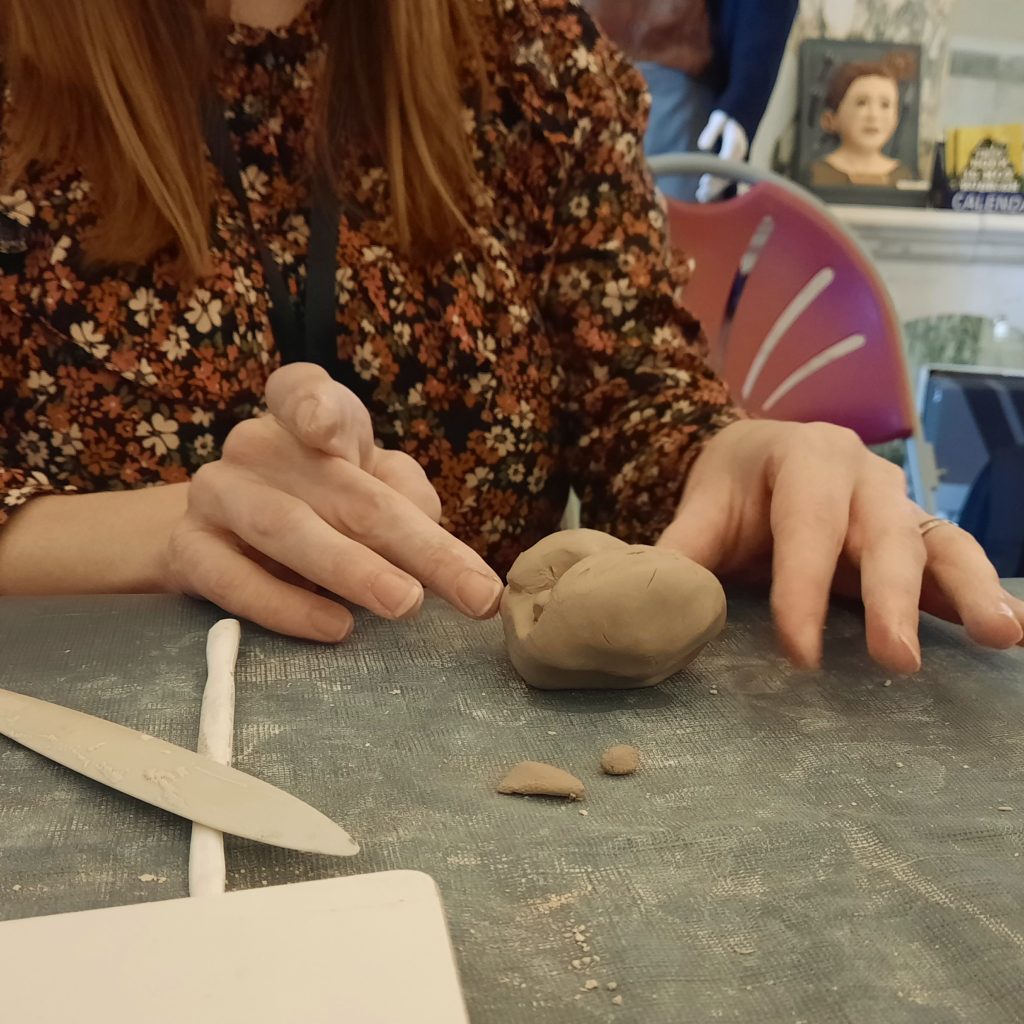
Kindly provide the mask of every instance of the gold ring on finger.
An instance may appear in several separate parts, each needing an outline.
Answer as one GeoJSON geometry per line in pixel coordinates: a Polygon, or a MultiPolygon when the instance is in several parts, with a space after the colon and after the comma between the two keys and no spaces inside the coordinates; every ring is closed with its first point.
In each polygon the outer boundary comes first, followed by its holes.
{"type": "Polygon", "coordinates": [[[950,526],[955,528],[957,525],[946,519],[935,517],[925,520],[917,525],[921,536],[924,537],[930,532],[942,526],[950,526]]]}

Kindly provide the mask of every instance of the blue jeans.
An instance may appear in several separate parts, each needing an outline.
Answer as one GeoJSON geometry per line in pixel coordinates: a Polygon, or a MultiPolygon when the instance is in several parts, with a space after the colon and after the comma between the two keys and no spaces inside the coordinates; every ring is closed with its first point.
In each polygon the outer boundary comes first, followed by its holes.
{"type": "MultiPolygon", "coordinates": [[[[653,101],[644,146],[647,156],[696,150],[698,137],[705,126],[714,107],[716,97],[714,91],[706,85],[689,77],[680,71],[650,62],[637,62],[636,66],[646,80],[653,101]]],[[[658,185],[667,196],[685,201],[694,201],[699,176],[666,176],[658,178],[658,185]]]]}

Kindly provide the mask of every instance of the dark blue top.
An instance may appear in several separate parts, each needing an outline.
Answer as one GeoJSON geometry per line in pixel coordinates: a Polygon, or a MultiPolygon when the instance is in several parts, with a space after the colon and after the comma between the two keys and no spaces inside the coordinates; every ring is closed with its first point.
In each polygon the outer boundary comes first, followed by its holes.
{"type": "Polygon", "coordinates": [[[800,0],[709,0],[714,49],[713,62],[702,78],[718,91],[716,106],[740,124],[751,141],[763,116],[776,80],[787,42],[800,0]]]}

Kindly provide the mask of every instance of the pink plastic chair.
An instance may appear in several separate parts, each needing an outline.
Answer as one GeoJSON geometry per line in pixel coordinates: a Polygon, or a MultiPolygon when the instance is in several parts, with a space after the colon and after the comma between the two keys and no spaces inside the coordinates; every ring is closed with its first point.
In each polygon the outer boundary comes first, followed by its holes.
{"type": "Polygon", "coordinates": [[[922,436],[906,367],[900,325],[886,286],[858,243],[816,197],[777,175],[700,153],[652,157],[650,163],[653,174],[710,174],[754,185],[744,195],[707,205],[668,201],[670,241],[696,262],[684,302],[702,322],[710,342],[712,361],[728,383],[740,405],[755,415],[800,422],[823,421],[852,428],[868,445],[908,438],[908,470],[917,500],[930,502],[932,475],[922,470],[922,436]]]}

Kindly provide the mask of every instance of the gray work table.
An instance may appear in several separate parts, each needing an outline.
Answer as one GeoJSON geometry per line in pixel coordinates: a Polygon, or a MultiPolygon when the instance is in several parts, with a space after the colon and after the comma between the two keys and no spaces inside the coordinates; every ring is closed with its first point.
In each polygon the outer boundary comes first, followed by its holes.
{"type": "MultiPolygon", "coordinates": [[[[1024,1021],[1024,655],[974,650],[951,628],[930,622],[924,630],[925,669],[916,679],[891,681],[864,656],[861,618],[849,610],[835,610],[828,629],[826,670],[816,676],[792,672],[776,655],[764,600],[736,595],[728,630],[691,669],[653,691],[543,694],[522,686],[505,661],[498,624],[463,621],[435,601],[415,623],[392,624],[363,617],[355,637],[337,649],[288,640],[245,625],[239,662],[235,765],[304,798],[343,824],[363,845],[358,858],[337,861],[234,840],[228,842],[229,885],[237,889],[398,867],[427,871],[441,887],[474,1024],[781,1022],[883,1024],[1024,1021]],[[493,788],[505,769],[519,759],[547,760],[578,773],[589,789],[584,804],[498,796],[493,788]],[[629,741],[642,750],[643,770],[630,778],[603,778],[597,765],[603,747],[629,741]],[[571,962],[588,955],[600,960],[577,971],[571,962]]],[[[170,596],[0,600],[0,678],[3,684],[194,747],[203,682],[205,630],[220,616],[207,605],[170,596]]],[[[186,895],[189,828],[186,822],[91,783],[0,737],[0,920],[186,895]]]]}

